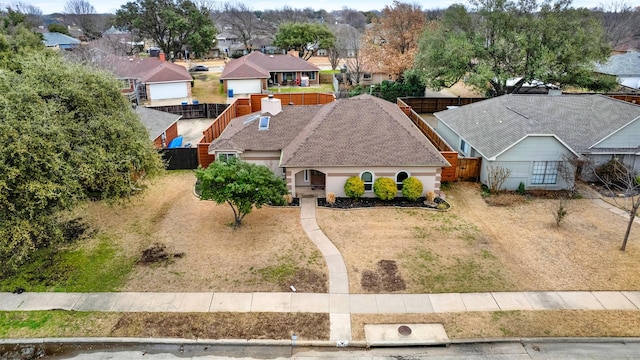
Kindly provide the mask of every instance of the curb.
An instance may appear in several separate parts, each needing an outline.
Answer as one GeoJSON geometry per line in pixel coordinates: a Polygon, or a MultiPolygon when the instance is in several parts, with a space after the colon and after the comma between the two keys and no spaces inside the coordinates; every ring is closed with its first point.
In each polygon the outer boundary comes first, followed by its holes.
{"type": "MultiPolygon", "coordinates": [[[[329,347],[352,348],[369,348],[367,341],[349,341],[347,346],[339,346],[338,341],[322,340],[297,340],[293,345],[291,340],[255,339],[193,339],[171,338],[140,338],[118,337],[102,337],[90,338],[81,337],[77,338],[41,338],[19,339],[0,339],[0,345],[56,344],[94,344],[98,343],[107,344],[136,345],[155,345],[160,344],[181,346],[179,345],[225,346],[269,346],[292,347],[329,347]]],[[[550,337],[538,337],[528,338],[511,337],[507,338],[483,338],[451,339],[449,345],[455,345],[481,343],[618,343],[622,344],[631,343],[640,343],[640,337],[550,337]]],[[[387,347],[406,347],[407,345],[398,343],[387,347]]]]}
{"type": "Polygon", "coordinates": [[[96,343],[130,345],[141,344],[157,345],[155,344],[174,345],[212,345],[243,346],[266,346],[299,347],[333,347],[356,348],[367,348],[367,341],[349,341],[347,346],[338,346],[339,341],[321,340],[297,340],[292,345],[292,340],[256,339],[194,339],[172,338],[144,338],[122,337],[77,337],[75,338],[34,338],[0,339],[0,345],[17,345],[40,344],[94,344],[96,343]]]}

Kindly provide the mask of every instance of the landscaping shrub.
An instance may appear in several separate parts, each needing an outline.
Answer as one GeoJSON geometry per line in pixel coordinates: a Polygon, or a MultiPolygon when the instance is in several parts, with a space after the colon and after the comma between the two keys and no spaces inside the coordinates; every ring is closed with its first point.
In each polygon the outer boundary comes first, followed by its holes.
{"type": "Polygon", "coordinates": [[[423,190],[423,186],[421,181],[414,177],[409,177],[402,182],[403,186],[402,187],[402,195],[406,198],[410,200],[417,200],[421,195],[423,190]]]}
{"type": "Polygon", "coordinates": [[[524,182],[521,181],[518,186],[517,191],[518,194],[523,196],[526,195],[525,185],[524,182]]]}
{"type": "Polygon", "coordinates": [[[436,196],[435,192],[432,191],[428,191],[426,195],[426,199],[427,201],[432,202],[435,200],[436,196]]]}
{"type": "Polygon", "coordinates": [[[397,186],[394,180],[390,178],[385,177],[381,177],[376,179],[373,185],[374,194],[379,198],[383,200],[391,200],[396,196],[397,192],[397,186]]]}
{"type": "Polygon", "coordinates": [[[329,205],[333,206],[335,204],[336,198],[335,194],[332,192],[328,192],[326,196],[326,201],[329,205]]]}
{"type": "Polygon", "coordinates": [[[282,196],[284,197],[283,198],[286,203],[286,204],[290,205],[293,201],[293,196],[290,194],[286,194],[282,196]]]}
{"type": "Polygon", "coordinates": [[[348,178],[344,186],[345,195],[348,197],[357,199],[363,196],[365,191],[364,183],[362,179],[357,176],[353,176],[348,178]]]}

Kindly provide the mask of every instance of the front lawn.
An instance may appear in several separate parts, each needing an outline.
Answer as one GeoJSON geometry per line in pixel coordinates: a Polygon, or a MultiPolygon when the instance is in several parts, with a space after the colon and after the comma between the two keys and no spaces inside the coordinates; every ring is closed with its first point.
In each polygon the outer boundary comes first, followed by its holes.
{"type": "Polygon", "coordinates": [[[0,291],[14,291],[19,288],[29,291],[130,291],[185,292],[213,291],[226,292],[288,291],[291,284],[301,292],[326,292],[328,287],[328,275],[323,257],[301,228],[299,208],[270,208],[254,209],[243,221],[243,225],[238,229],[232,228],[233,214],[229,205],[218,205],[210,201],[202,201],[193,195],[195,177],[192,171],[170,172],[158,179],[139,196],[118,204],[99,202],[83,203],[70,217],[80,216],[96,233],[93,237],[61,249],[55,257],[50,256],[51,252],[42,252],[33,264],[25,266],[16,276],[0,281],[0,291]],[[144,250],[148,256],[141,261],[144,250]]]}
{"type": "Polygon", "coordinates": [[[456,183],[447,193],[447,201],[453,206],[450,212],[436,213],[420,209],[395,209],[377,208],[347,211],[318,208],[317,219],[321,228],[336,245],[345,259],[352,293],[389,292],[424,293],[455,292],[579,290],[640,290],[640,273],[636,270],[640,259],[640,242],[634,241],[640,233],[640,226],[635,224],[627,252],[619,251],[627,220],[594,204],[588,199],[568,200],[568,214],[559,228],[553,216],[559,200],[535,199],[508,207],[494,207],[487,205],[481,197],[478,185],[470,183],[456,183]],[[396,285],[404,282],[404,287],[396,285]]]}

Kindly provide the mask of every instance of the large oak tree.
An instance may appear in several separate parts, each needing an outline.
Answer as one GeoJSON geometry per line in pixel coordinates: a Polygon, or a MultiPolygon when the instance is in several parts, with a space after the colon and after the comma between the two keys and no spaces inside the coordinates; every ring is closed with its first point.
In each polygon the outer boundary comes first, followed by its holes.
{"type": "Polygon", "coordinates": [[[570,0],[547,1],[541,4],[534,0],[515,1],[507,0],[472,0],[473,9],[470,11],[462,5],[453,5],[444,13],[441,21],[427,28],[421,37],[419,51],[416,57],[415,68],[424,74],[427,81],[434,88],[447,87],[466,76],[467,82],[490,95],[500,95],[509,92],[517,92],[524,83],[536,80],[560,86],[571,85],[597,90],[607,90],[616,83],[614,79],[594,75],[592,68],[594,61],[602,61],[608,56],[610,49],[605,40],[602,26],[589,10],[572,8],[570,0]],[[512,89],[507,88],[508,79],[520,79],[512,89]]]}
{"type": "Polygon", "coordinates": [[[198,55],[202,55],[209,51],[215,44],[215,38],[217,31],[210,16],[211,10],[207,7],[196,3],[190,0],[138,0],[134,2],[128,2],[117,11],[115,21],[116,25],[138,30],[141,36],[150,38],[168,55],[176,55],[186,49],[198,55]]]}

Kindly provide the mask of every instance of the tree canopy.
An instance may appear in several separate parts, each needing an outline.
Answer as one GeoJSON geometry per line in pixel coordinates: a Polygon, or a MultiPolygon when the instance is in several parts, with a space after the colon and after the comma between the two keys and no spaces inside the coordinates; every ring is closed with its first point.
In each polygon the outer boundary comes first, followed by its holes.
{"type": "Polygon", "coordinates": [[[426,22],[425,15],[420,6],[416,4],[403,3],[396,0],[392,6],[385,6],[380,17],[372,19],[371,27],[367,29],[362,51],[364,62],[368,64],[381,64],[381,70],[389,74],[393,74],[397,78],[401,77],[405,70],[410,69],[413,65],[414,58],[418,47],[418,40],[426,22]]]}
{"type": "Polygon", "coordinates": [[[0,274],[8,273],[28,258],[33,251],[64,240],[57,217],[60,211],[70,209],[81,199],[116,199],[132,195],[142,188],[144,178],[161,170],[162,164],[144,128],[126,100],[119,91],[119,84],[113,77],[79,65],[67,63],[56,53],[42,49],[25,55],[11,54],[14,58],[0,70],[0,102],[4,104],[0,112],[0,186],[0,274]]]}
{"type": "Polygon", "coordinates": [[[447,9],[438,23],[431,24],[422,34],[418,53],[415,60],[415,68],[424,74],[426,82],[433,88],[448,87],[465,76],[470,84],[493,95],[500,95],[511,91],[517,92],[524,83],[536,80],[560,86],[571,85],[597,90],[606,90],[615,84],[613,80],[595,76],[592,71],[593,61],[604,61],[611,50],[605,40],[601,24],[588,9],[575,9],[570,7],[571,0],[548,1],[540,4],[535,0],[528,0],[516,2],[509,0],[473,0],[474,10],[469,12],[463,5],[454,5],[447,9]],[[512,91],[507,89],[508,79],[519,79],[512,91]]]}
{"type": "Polygon", "coordinates": [[[200,194],[200,198],[206,200],[214,200],[217,204],[228,203],[234,212],[235,226],[240,226],[244,217],[251,212],[253,207],[259,208],[266,204],[280,205],[284,202],[283,196],[287,193],[286,184],[282,178],[278,177],[266,166],[253,164],[233,158],[226,161],[216,160],[205,169],[196,169],[196,176],[198,180],[196,191],[200,194]]]}
{"type": "Polygon", "coordinates": [[[314,52],[320,48],[333,48],[335,41],[335,35],[330,31],[326,25],[315,23],[285,23],[280,26],[275,36],[274,43],[278,47],[289,50],[293,49],[299,52],[299,56],[305,60],[307,60],[312,56],[314,52]]]}
{"type": "Polygon", "coordinates": [[[116,12],[115,25],[138,30],[141,36],[150,38],[169,56],[178,54],[183,50],[187,49],[199,56],[209,51],[215,44],[215,39],[217,31],[213,22],[210,17],[211,10],[203,5],[199,5],[190,0],[138,0],[134,2],[127,2],[116,12]]]}

